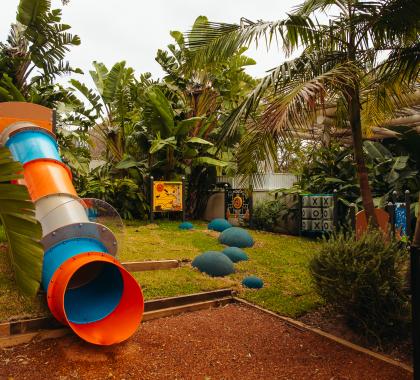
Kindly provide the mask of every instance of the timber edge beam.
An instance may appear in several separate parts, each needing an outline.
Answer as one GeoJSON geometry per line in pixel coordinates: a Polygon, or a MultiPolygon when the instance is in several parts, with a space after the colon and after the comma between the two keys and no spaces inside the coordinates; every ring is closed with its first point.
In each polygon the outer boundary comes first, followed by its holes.
{"type": "MultiPolygon", "coordinates": [[[[187,295],[150,300],[144,303],[144,311],[143,321],[170,316],[190,311],[194,311],[222,305],[233,302],[233,289],[221,289],[212,291],[196,293],[187,295]]],[[[4,346],[6,340],[14,336],[32,334],[33,338],[39,331],[49,331],[64,328],[61,324],[51,316],[45,316],[36,318],[0,323],[0,348],[4,346]]]]}
{"type": "Polygon", "coordinates": [[[126,262],[122,263],[123,267],[130,272],[137,272],[144,271],[157,270],[174,269],[180,267],[180,262],[177,260],[161,260],[157,261],[152,261],[130,262],[126,262]]]}

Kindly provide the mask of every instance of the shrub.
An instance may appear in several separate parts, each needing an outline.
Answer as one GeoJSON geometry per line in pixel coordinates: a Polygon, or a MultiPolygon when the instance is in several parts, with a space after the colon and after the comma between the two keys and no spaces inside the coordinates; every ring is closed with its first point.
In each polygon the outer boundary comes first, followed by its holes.
{"type": "Polygon", "coordinates": [[[370,231],[357,241],[353,234],[336,236],[325,242],[319,252],[315,255],[310,264],[310,271],[319,294],[328,303],[332,305],[347,318],[350,327],[370,339],[374,338],[380,343],[382,339],[392,339],[401,335],[406,329],[409,318],[409,303],[407,291],[405,285],[405,276],[408,266],[408,251],[395,241],[387,242],[382,233],[377,231],[370,231]]]}
{"type": "Polygon", "coordinates": [[[297,208],[297,197],[289,195],[287,196],[282,196],[272,201],[266,201],[257,203],[253,210],[252,219],[252,226],[257,229],[274,232],[287,233],[296,233],[297,223],[296,224],[297,208]]]}
{"type": "Polygon", "coordinates": [[[141,187],[131,178],[114,178],[111,176],[106,176],[108,177],[97,179],[92,179],[86,182],[84,189],[79,192],[80,197],[88,197],[97,198],[105,201],[115,207],[120,214],[122,218],[130,220],[136,218],[142,218],[146,213],[147,209],[145,197],[141,187]]]}

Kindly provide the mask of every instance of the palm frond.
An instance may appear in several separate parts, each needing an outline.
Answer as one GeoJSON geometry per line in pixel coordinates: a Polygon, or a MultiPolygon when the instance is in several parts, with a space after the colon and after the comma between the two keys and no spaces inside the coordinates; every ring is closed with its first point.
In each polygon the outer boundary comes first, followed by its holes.
{"type": "Polygon", "coordinates": [[[0,218],[4,228],[9,245],[8,249],[11,266],[14,272],[17,286],[22,293],[29,296],[34,296],[38,290],[41,280],[43,251],[40,241],[42,234],[41,227],[35,218],[34,205],[25,186],[5,183],[4,182],[20,178],[23,168],[21,164],[13,160],[9,150],[4,147],[0,149],[0,218]]]}
{"type": "MultiPolygon", "coordinates": [[[[233,111],[223,124],[220,140],[224,140],[232,135],[237,127],[249,117],[252,113],[256,111],[264,99],[264,104],[274,99],[267,96],[270,92],[277,94],[275,99],[279,99],[279,95],[284,95],[285,99],[295,95],[295,92],[287,94],[288,91],[296,91],[297,86],[303,85],[302,91],[311,91],[305,85],[311,86],[327,81],[331,87],[334,80],[339,81],[343,81],[347,83],[353,79],[357,69],[353,64],[342,63],[343,59],[343,55],[339,52],[333,52],[326,54],[308,51],[304,53],[298,58],[285,62],[274,69],[265,77],[260,81],[253,91],[251,91],[241,105],[233,111]]],[[[266,117],[274,109],[267,109],[266,117]]],[[[307,104],[311,106],[319,105],[312,102],[307,104]]],[[[307,95],[305,100],[312,100],[307,95]]],[[[276,103],[276,108],[280,105],[276,103]]],[[[306,101],[302,99],[303,103],[306,101]]]]}
{"type": "Polygon", "coordinates": [[[307,0],[302,3],[294,8],[294,14],[304,16],[309,16],[317,11],[322,12],[326,11],[333,6],[337,6],[341,10],[345,12],[347,11],[346,5],[346,1],[340,0],[307,0]]]}
{"type": "Polygon", "coordinates": [[[320,108],[323,108],[326,97],[339,96],[347,96],[345,88],[353,88],[359,79],[359,72],[356,66],[351,63],[344,63],[346,64],[337,65],[325,72],[320,73],[312,78],[308,75],[300,75],[296,74],[289,80],[285,81],[283,86],[278,92],[273,95],[259,120],[259,124],[263,129],[269,133],[274,133],[277,138],[287,139],[296,131],[307,129],[315,123],[315,111],[320,108]]]}
{"type": "Polygon", "coordinates": [[[378,76],[378,81],[383,81],[390,83],[398,84],[398,82],[403,82],[406,84],[415,83],[419,81],[420,66],[420,42],[416,41],[407,46],[392,50],[387,60],[386,60],[375,68],[378,76]]]}
{"type": "Polygon", "coordinates": [[[214,23],[216,22],[201,23],[187,33],[188,40],[187,45],[192,55],[194,63],[198,66],[204,66],[215,62],[219,59],[227,59],[235,53],[242,47],[251,45],[253,42],[258,46],[261,38],[268,49],[274,43],[279,44],[280,42],[288,54],[300,45],[305,45],[314,44],[320,36],[312,20],[307,17],[296,15],[289,15],[288,19],[274,22],[257,21],[256,23],[242,17],[240,24],[214,23]]]}

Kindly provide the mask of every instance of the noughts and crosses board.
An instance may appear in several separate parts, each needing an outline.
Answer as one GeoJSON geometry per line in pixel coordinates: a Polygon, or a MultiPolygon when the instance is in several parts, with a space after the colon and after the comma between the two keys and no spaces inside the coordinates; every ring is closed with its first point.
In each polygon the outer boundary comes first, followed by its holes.
{"type": "Polygon", "coordinates": [[[332,194],[306,194],[301,196],[301,232],[329,232],[333,231],[334,227],[336,201],[336,197],[332,194]]]}

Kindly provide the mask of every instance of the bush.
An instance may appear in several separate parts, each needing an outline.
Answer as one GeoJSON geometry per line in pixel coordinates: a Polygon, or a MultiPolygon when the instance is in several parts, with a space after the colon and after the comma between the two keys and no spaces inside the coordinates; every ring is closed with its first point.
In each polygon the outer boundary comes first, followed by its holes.
{"type": "Polygon", "coordinates": [[[348,319],[349,327],[370,339],[374,338],[380,343],[382,339],[392,339],[408,331],[407,326],[409,319],[409,300],[405,282],[409,256],[406,248],[402,248],[397,241],[386,242],[382,233],[377,231],[371,231],[356,241],[354,235],[337,235],[324,243],[319,253],[315,255],[310,264],[310,271],[319,294],[328,303],[332,305],[348,319]]]}
{"type": "Polygon", "coordinates": [[[147,213],[146,202],[144,193],[138,184],[132,178],[113,178],[109,175],[108,177],[99,179],[92,179],[86,182],[84,189],[79,192],[80,197],[88,197],[97,198],[105,201],[115,207],[123,219],[130,220],[136,218],[142,218],[147,213]]]}
{"type": "Polygon", "coordinates": [[[296,220],[297,212],[297,197],[292,195],[282,196],[275,200],[271,201],[266,201],[258,203],[254,208],[252,216],[252,227],[261,230],[283,233],[297,233],[297,224],[296,220]]]}

